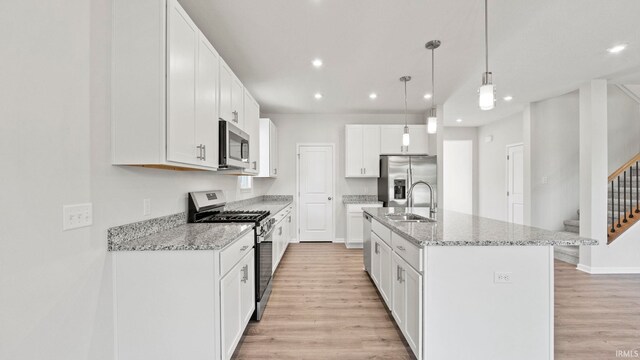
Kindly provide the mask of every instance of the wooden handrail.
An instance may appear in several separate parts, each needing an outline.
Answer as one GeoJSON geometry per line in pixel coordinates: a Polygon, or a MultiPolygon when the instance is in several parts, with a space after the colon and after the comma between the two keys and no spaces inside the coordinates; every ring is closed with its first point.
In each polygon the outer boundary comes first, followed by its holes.
{"type": "Polygon", "coordinates": [[[619,175],[629,168],[638,161],[640,161],[640,153],[639,153],[634,156],[634,157],[619,168],[611,175],[608,178],[608,182],[610,182],[616,178],[619,175]]]}

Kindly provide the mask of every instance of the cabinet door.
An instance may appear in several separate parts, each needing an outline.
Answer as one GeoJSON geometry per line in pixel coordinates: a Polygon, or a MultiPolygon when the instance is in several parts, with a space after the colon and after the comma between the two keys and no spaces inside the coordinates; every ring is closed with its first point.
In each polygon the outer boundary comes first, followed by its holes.
{"type": "Polygon", "coordinates": [[[403,125],[381,125],[380,128],[380,150],[382,154],[397,154],[406,153],[405,149],[402,145],[403,125]]]}
{"type": "Polygon", "coordinates": [[[277,134],[277,128],[271,121],[269,124],[269,137],[270,141],[269,145],[270,171],[270,177],[278,177],[278,157],[277,134]]]}
{"type": "Polygon", "coordinates": [[[405,327],[406,311],[405,301],[406,303],[405,287],[401,277],[403,273],[403,262],[398,255],[394,253],[392,257],[392,268],[393,296],[392,294],[393,299],[392,314],[399,328],[402,330],[405,327]]]}
{"type": "Polygon", "coordinates": [[[371,240],[371,275],[372,279],[378,288],[380,290],[380,280],[379,282],[380,274],[380,249],[382,241],[376,234],[372,232],[371,235],[372,239],[371,240]]]}
{"type": "Polygon", "coordinates": [[[392,285],[393,287],[392,278],[392,267],[391,263],[392,259],[392,252],[390,247],[383,242],[382,241],[379,247],[380,267],[380,274],[379,278],[380,286],[379,285],[380,292],[388,307],[392,309],[392,285]]]}
{"type": "Polygon", "coordinates": [[[380,126],[374,125],[364,125],[362,133],[363,136],[362,141],[362,165],[365,178],[366,177],[379,177],[379,172],[380,140],[380,126]]]}
{"type": "Polygon", "coordinates": [[[283,245],[284,249],[283,250],[283,254],[285,253],[289,243],[291,240],[291,236],[293,225],[292,220],[292,216],[290,213],[286,218],[286,229],[284,233],[283,245]]]}
{"type": "Polygon", "coordinates": [[[218,108],[217,104],[218,100],[218,86],[219,56],[215,50],[202,33],[199,33],[196,89],[196,122],[195,127],[196,147],[200,147],[197,154],[200,161],[200,165],[212,168],[217,168],[218,162],[218,135],[219,131],[218,120],[218,108]]]}
{"type": "Polygon", "coordinates": [[[219,69],[219,118],[226,121],[233,122],[234,118],[233,116],[232,97],[232,85],[234,77],[233,73],[226,63],[221,59],[219,63],[220,63],[219,69]]]}
{"type": "Polygon", "coordinates": [[[407,151],[411,154],[428,154],[428,136],[427,132],[426,125],[409,125],[410,141],[410,145],[407,151]]]}
{"type": "Polygon", "coordinates": [[[170,1],[168,11],[168,74],[167,93],[168,97],[167,122],[167,160],[190,164],[198,164],[199,160],[195,140],[195,101],[196,79],[196,60],[199,31],[186,13],[176,1],[170,1]]]}
{"type": "Polygon", "coordinates": [[[245,89],[244,110],[244,123],[245,131],[249,134],[250,138],[249,168],[251,170],[259,171],[260,141],[259,105],[245,89]]]}
{"type": "Polygon", "coordinates": [[[240,263],[241,265],[241,293],[240,297],[241,307],[241,330],[243,333],[244,328],[251,318],[255,309],[255,291],[254,255],[255,255],[252,249],[243,259],[240,263]]]}
{"type": "Polygon", "coordinates": [[[402,280],[405,290],[405,307],[406,311],[404,331],[405,337],[407,341],[417,358],[421,359],[422,329],[422,276],[410,266],[407,264],[403,269],[402,280]]]}
{"type": "Polygon", "coordinates": [[[363,125],[347,125],[345,128],[345,177],[360,177],[364,176],[363,157],[363,125]]]}
{"type": "Polygon", "coordinates": [[[220,281],[221,311],[221,323],[222,359],[230,359],[242,334],[242,318],[241,310],[242,304],[240,300],[242,295],[241,292],[241,281],[243,273],[240,264],[236,264],[220,281]]]}
{"type": "Polygon", "coordinates": [[[363,215],[362,210],[358,212],[351,212],[347,213],[347,231],[346,246],[349,248],[361,245],[363,241],[363,225],[364,227],[363,219],[363,215]]]}
{"type": "Polygon", "coordinates": [[[238,78],[234,76],[232,77],[231,90],[232,121],[241,129],[245,131],[244,124],[244,88],[242,84],[238,78]]]}

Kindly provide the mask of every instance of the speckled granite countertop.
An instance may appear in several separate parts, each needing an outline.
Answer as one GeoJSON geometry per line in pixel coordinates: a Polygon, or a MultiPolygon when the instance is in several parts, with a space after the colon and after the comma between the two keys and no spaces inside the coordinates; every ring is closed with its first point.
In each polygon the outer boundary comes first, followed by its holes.
{"type": "Polygon", "coordinates": [[[239,206],[231,206],[227,205],[226,209],[233,210],[258,211],[263,211],[265,210],[270,211],[270,216],[274,216],[280,211],[288,206],[293,203],[293,198],[289,199],[265,199],[260,201],[247,204],[243,204],[239,206]]]}
{"type": "Polygon", "coordinates": [[[381,203],[378,199],[377,195],[343,195],[342,200],[343,200],[343,204],[347,205],[350,204],[376,204],[381,203]]]}
{"type": "Polygon", "coordinates": [[[413,213],[428,217],[429,213],[428,208],[385,208],[363,208],[365,212],[397,234],[419,246],[537,246],[560,245],[598,245],[598,240],[583,238],[571,233],[557,232],[465,214],[448,211],[438,213],[436,222],[397,222],[389,220],[386,215],[392,213],[413,213]]]}
{"type": "Polygon", "coordinates": [[[109,242],[109,251],[155,251],[178,250],[217,250],[223,248],[249,232],[253,230],[253,224],[241,223],[228,224],[226,223],[212,223],[208,224],[185,224],[163,231],[135,239],[129,239],[118,242],[109,242]]]}

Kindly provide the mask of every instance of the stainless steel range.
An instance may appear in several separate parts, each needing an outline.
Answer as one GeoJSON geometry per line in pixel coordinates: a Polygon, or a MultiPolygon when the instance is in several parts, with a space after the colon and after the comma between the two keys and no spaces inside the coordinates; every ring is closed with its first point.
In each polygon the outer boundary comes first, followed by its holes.
{"type": "Polygon", "coordinates": [[[272,266],[272,236],[274,228],[275,219],[271,218],[269,211],[230,211],[224,210],[226,203],[224,194],[220,189],[211,191],[195,192],[189,193],[188,218],[188,223],[254,223],[255,245],[255,264],[256,290],[255,294],[256,308],[253,318],[260,321],[271,292],[272,266]]]}

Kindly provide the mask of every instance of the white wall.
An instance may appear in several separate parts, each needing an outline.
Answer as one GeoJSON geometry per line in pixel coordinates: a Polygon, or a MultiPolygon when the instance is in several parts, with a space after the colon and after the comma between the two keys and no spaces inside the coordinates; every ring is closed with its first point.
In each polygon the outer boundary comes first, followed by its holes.
{"type": "MultiPolygon", "coordinates": [[[[274,194],[295,195],[296,187],[296,144],[303,143],[336,143],[336,162],[335,166],[336,182],[335,196],[336,224],[336,238],[344,239],[346,229],[344,205],[342,203],[342,195],[377,195],[377,178],[367,179],[345,178],[345,124],[399,124],[404,122],[404,115],[358,114],[266,114],[262,117],[270,118],[278,128],[279,173],[277,180],[267,180],[267,194],[274,194]]],[[[410,123],[415,124],[424,124],[424,117],[420,115],[409,115],[410,123]]]]}
{"type": "Polygon", "coordinates": [[[521,112],[477,128],[478,140],[479,194],[479,202],[478,215],[504,221],[508,221],[507,204],[507,175],[506,146],[523,142],[523,118],[521,112]],[[492,136],[492,142],[485,142],[488,136],[492,136]]]}
{"type": "Polygon", "coordinates": [[[608,119],[608,173],[611,174],[634,156],[640,152],[640,105],[616,86],[608,85],[607,115],[608,119]]]}
{"type": "Polygon", "coordinates": [[[563,220],[577,218],[577,212],[579,205],[579,105],[578,91],[537,102],[531,104],[531,184],[532,188],[531,225],[552,230],[563,230],[563,220]]]}
{"type": "Polygon", "coordinates": [[[7,69],[0,74],[0,95],[4,102],[0,109],[0,158],[4,166],[0,178],[0,298],[0,358],[16,360],[25,359],[113,359],[113,350],[111,257],[106,250],[106,228],[142,220],[142,199],[152,199],[152,218],[186,210],[186,193],[193,190],[224,189],[232,200],[262,194],[268,180],[256,179],[254,192],[243,193],[237,190],[237,178],[202,172],[183,172],[111,166],[109,158],[109,78],[110,0],[70,1],[64,2],[21,1],[7,3],[0,14],[2,49],[0,54],[7,69]],[[93,202],[94,222],[92,227],[63,232],[61,221],[62,205],[93,202]]]}
{"type": "MultiPolygon", "coordinates": [[[[446,181],[444,174],[449,163],[455,166],[458,161],[465,163],[470,161],[465,157],[463,159],[446,151],[446,142],[467,141],[471,143],[472,156],[470,160],[471,174],[468,180],[472,183],[470,200],[471,204],[471,214],[478,214],[479,199],[478,196],[479,185],[478,146],[477,127],[449,127],[442,128],[442,132],[443,149],[441,158],[442,164],[443,182],[446,181]],[[451,158],[452,154],[454,158],[451,158]]],[[[452,209],[448,204],[448,198],[447,194],[453,194],[457,185],[455,181],[448,181],[440,187],[444,190],[441,208],[452,209]]],[[[453,202],[458,202],[454,198],[453,202]]],[[[459,207],[454,204],[454,208],[459,207]]]]}

